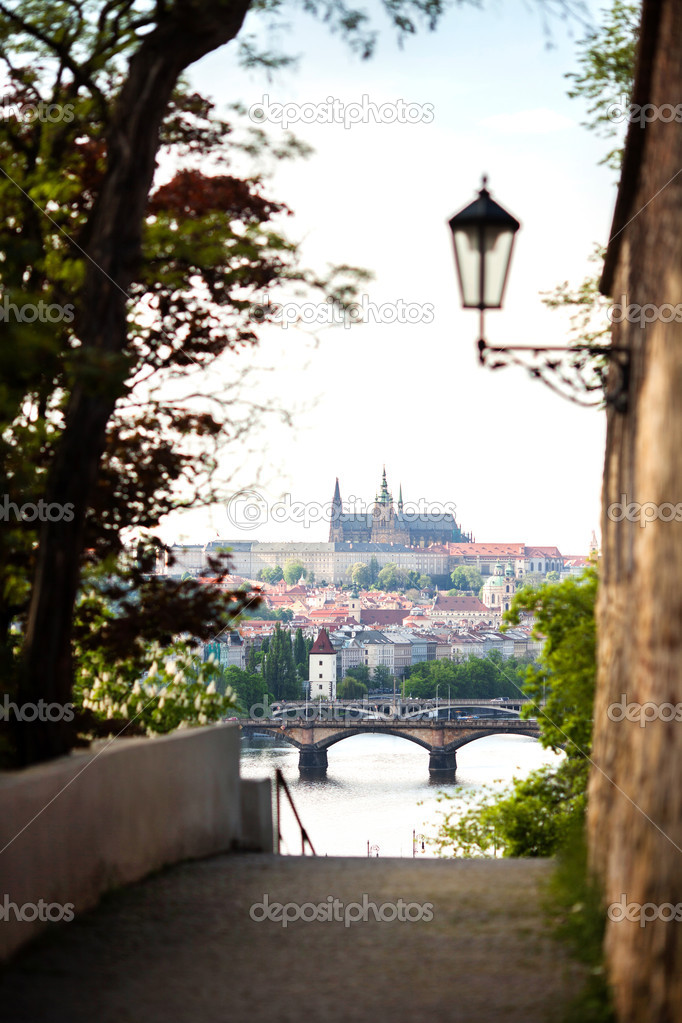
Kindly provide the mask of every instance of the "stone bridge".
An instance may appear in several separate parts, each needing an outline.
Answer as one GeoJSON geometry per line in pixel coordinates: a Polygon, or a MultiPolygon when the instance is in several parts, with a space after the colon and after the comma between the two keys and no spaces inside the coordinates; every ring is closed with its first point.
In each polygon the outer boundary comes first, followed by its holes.
{"type": "Polygon", "coordinates": [[[521,720],[510,718],[439,720],[430,719],[407,721],[397,718],[390,720],[371,720],[365,719],[340,722],[298,719],[290,721],[271,719],[241,722],[241,729],[244,734],[265,733],[284,739],[299,750],[299,769],[303,772],[325,773],[328,765],[327,750],[334,744],[356,734],[375,733],[399,736],[415,743],[429,751],[429,771],[432,775],[453,774],[456,770],[456,750],[469,743],[492,734],[509,734],[539,737],[539,730],[536,719],[521,720]]]}

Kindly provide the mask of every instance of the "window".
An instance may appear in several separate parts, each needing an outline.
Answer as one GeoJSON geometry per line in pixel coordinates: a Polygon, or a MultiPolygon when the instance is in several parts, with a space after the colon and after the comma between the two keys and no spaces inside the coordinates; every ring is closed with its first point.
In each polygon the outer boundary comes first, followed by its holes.
{"type": "Polygon", "coordinates": [[[317,663],[319,663],[319,666],[322,666],[323,665],[323,661],[321,660],[317,663]]]}
{"type": "Polygon", "coordinates": [[[322,679],[323,678],[323,674],[321,672],[318,676],[319,679],[322,679]]]}

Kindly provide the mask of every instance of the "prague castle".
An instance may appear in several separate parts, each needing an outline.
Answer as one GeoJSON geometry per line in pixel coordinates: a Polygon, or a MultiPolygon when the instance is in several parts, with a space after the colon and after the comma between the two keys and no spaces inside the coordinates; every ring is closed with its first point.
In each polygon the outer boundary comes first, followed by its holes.
{"type": "Polygon", "coordinates": [[[337,477],[332,503],[329,542],[379,543],[400,545],[406,547],[428,547],[433,544],[462,543],[471,541],[471,536],[463,534],[451,512],[427,512],[420,509],[414,512],[405,509],[401,485],[396,508],[387,484],[386,472],[384,467],[380,490],[376,496],[372,511],[359,513],[343,511],[339,482],[337,477]]]}

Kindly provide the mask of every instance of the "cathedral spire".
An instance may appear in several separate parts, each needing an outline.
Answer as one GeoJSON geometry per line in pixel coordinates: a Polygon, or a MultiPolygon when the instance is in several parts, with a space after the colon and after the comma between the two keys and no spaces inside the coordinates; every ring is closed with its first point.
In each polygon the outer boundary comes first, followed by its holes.
{"type": "Polygon", "coordinates": [[[342,515],[343,510],[338,476],[336,480],[331,510],[330,525],[329,542],[342,541],[344,538],[343,532],[342,515]]]}
{"type": "Polygon", "coordinates": [[[387,482],[385,464],[383,468],[381,488],[379,501],[383,504],[388,504],[390,501],[390,496],[388,490],[387,482]]]}
{"type": "Polygon", "coordinates": [[[399,489],[398,510],[401,514],[403,510],[403,500],[402,489],[402,485],[401,483],[399,489]]]}

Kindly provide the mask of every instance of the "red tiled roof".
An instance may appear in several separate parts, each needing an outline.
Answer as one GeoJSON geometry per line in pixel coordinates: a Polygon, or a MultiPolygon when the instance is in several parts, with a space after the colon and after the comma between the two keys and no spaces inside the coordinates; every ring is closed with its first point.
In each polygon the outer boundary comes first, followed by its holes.
{"type": "Polygon", "coordinates": [[[504,558],[513,557],[519,558],[525,556],[525,545],[518,543],[452,543],[448,545],[450,555],[463,556],[474,556],[504,558]]]}
{"type": "Polygon", "coordinates": [[[434,609],[457,612],[474,611],[479,611],[485,613],[489,613],[489,609],[475,596],[445,596],[438,593],[435,603],[434,609]]]}
{"type": "Polygon", "coordinates": [[[330,641],[327,631],[323,628],[318,635],[311,648],[310,653],[321,654],[335,654],[336,652],[330,641]]]}
{"type": "Polygon", "coordinates": [[[410,612],[405,609],[362,609],[360,620],[361,624],[376,624],[386,626],[396,624],[402,624],[410,612]]]}
{"type": "Polygon", "coordinates": [[[476,556],[502,559],[532,557],[544,556],[561,559],[561,555],[557,547],[529,546],[516,543],[477,543],[452,543],[448,545],[449,551],[452,556],[476,556]]]}

